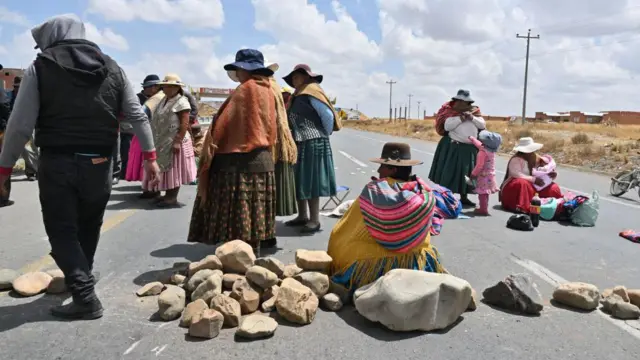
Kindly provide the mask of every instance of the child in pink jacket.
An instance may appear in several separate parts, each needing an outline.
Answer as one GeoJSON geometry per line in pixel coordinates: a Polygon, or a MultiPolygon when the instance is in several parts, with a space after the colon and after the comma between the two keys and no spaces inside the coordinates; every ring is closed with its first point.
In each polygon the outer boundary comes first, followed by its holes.
{"type": "Polygon", "coordinates": [[[479,207],[474,212],[476,215],[489,216],[488,205],[489,195],[500,191],[495,178],[495,154],[501,145],[502,139],[498,133],[491,132],[486,130],[481,130],[477,138],[473,137],[469,137],[470,141],[479,149],[476,160],[476,165],[471,174],[471,178],[475,180],[475,192],[479,198],[479,207]]]}

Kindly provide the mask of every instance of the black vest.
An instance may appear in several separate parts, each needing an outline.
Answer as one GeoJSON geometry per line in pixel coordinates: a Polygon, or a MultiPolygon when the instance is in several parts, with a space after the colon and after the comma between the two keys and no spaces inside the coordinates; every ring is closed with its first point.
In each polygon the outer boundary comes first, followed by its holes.
{"type": "Polygon", "coordinates": [[[78,49],[70,47],[76,46],[74,42],[64,44],[58,55],[55,45],[45,50],[43,57],[40,53],[34,63],[37,75],[40,98],[40,106],[36,129],[36,145],[46,151],[70,153],[97,153],[101,155],[110,155],[117,141],[119,125],[118,116],[121,112],[124,84],[124,79],[120,68],[114,60],[103,54],[95,44],[83,41],[76,41],[78,49]],[[69,71],[51,58],[65,58],[66,52],[73,55],[94,56],[97,61],[104,62],[103,70],[107,75],[102,79],[87,81],[82,73],[69,71]]]}

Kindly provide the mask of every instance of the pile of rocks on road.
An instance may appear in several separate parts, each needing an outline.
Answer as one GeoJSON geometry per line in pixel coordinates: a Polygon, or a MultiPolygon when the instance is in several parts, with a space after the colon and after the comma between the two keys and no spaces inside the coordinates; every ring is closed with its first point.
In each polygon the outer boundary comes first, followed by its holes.
{"type": "Polygon", "coordinates": [[[605,289],[601,294],[595,285],[579,282],[569,282],[571,283],[560,284],[555,290],[553,294],[553,298],[556,302],[569,307],[581,310],[589,311],[597,309],[600,304],[602,305],[600,310],[611,315],[614,318],[622,320],[635,320],[640,319],[640,289],[629,290],[623,286],[617,286],[613,288],[605,289]]]}
{"type": "Polygon", "coordinates": [[[274,311],[284,320],[306,326],[314,321],[320,302],[330,311],[338,311],[346,299],[346,290],[334,285],[330,292],[331,285],[327,274],[332,261],[331,257],[324,251],[296,250],[295,264],[285,265],[274,257],[256,258],[251,246],[239,239],[218,246],[214,255],[210,255],[198,262],[177,264],[175,272],[165,279],[144,285],[135,293],[139,296],[158,296],[158,317],[166,322],[180,319],[180,326],[188,328],[190,336],[210,339],[218,336],[222,328],[237,328],[235,336],[253,339],[269,337],[275,333],[279,323],[272,317],[267,315],[274,311]]]}
{"type": "Polygon", "coordinates": [[[57,269],[46,271],[28,272],[21,274],[13,270],[7,269],[0,269],[0,291],[12,290],[17,294],[24,297],[31,297],[45,292],[51,294],[60,294],[66,292],[66,286],[64,280],[64,276],[61,270],[57,269]]]}

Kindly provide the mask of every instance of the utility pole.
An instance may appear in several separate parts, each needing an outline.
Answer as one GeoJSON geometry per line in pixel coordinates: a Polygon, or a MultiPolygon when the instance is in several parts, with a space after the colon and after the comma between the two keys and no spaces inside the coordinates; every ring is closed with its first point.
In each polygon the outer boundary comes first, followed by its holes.
{"type": "Polygon", "coordinates": [[[420,107],[421,101],[417,101],[418,108],[417,112],[418,116],[419,119],[420,117],[420,107]]]}
{"type": "Polygon", "coordinates": [[[531,29],[529,29],[527,35],[523,36],[516,34],[517,38],[527,39],[526,54],[525,66],[524,85],[523,97],[522,114],[522,124],[524,125],[526,121],[526,107],[527,93],[528,71],[529,62],[530,46],[530,39],[540,39],[540,35],[531,36],[531,29]]]}
{"type": "Polygon", "coordinates": [[[392,119],[392,88],[395,83],[397,83],[397,82],[390,79],[390,80],[386,82],[390,87],[389,107],[389,120],[391,123],[392,119]]]}
{"type": "Polygon", "coordinates": [[[411,98],[415,95],[411,94],[410,94],[408,95],[409,99],[408,108],[409,116],[410,118],[411,110],[411,98]]]}

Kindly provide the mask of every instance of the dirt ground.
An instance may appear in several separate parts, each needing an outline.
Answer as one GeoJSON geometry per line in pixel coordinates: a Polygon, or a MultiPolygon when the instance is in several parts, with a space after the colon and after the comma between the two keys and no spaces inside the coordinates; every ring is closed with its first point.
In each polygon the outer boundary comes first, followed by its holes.
{"type": "MultiPolygon", "coordinates": [[[[530,136],[536,141],[544,144],[543,152],[551,154],[558,163],[580,167],[588,170],[613,174],[629,168],[640,166],[640,126],[630,125],[611,126],[594,124],[554,123],[532,123],[523,125],[492,121],[486,123],[489,130],[500,133],[503,138],[503,143],[499,152],[509,153],[519,138],[530,136]]],[[[418,120],[398,121],[392,124],[385,120],[366,120],[364,121],[345,121],[344,125],[353,129],[384,133],[392,135],[416,138],[432,141],[438,141],[441,137],[435,132],[434,120],[418,120]]]]}

